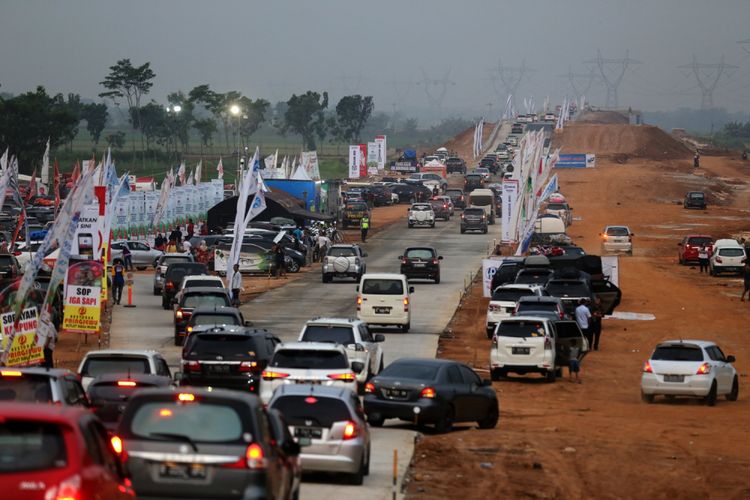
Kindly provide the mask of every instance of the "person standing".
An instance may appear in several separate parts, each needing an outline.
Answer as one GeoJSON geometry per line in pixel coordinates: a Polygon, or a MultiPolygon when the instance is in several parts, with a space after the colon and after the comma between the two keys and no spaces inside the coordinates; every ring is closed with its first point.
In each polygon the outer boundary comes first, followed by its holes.
{"type": "Polygon", "coordinates": [[[581,382],[579,375],[580,371],[580,362],[578,358],[580,351],[579,347],[573,345],[568,348],[568,357],[569,379],[572,383],[573,379],[573,375],[575,375],[575,381],[580,384],[581,382]]]}
{"type": "Polygon", "coordinates": [[[575,318],[590,347],[594,343],[591,335],[590,322],[592,317],[591,312],[587,306],[588,299],[582,298],[575,310],[575,318]]]}
{"type": "Polygon", "coordinates": [[[700,273],[709,273],[709,254],[707,246],[704,244],[699,248],[698,255],[700,273]]]}
{"type": "Polygon", "coordinates": [[[744,289],[741,297],[741,301],[744,301],[745,294],[748,294],[748,298],[750,301],[750,262],[746,262],[743,272],[744,284],[744,289]]]}
{"type": "Polygon", "coordinates": [[[370,225],[370,220],[368,215],[364,215],[360,221],[361,233],[361,240],[362,242],[366,242],[366,240],[370,225]]]}
{"type": "Polygon", "coordinates": [[[699,168],[700,166],[700,155],[697,151],[694,155],[694,168],[699,168]]]}
{"type": "Polygon", "coordinates": [[[242,277],[241,273],[239,269],[239,264],[233,264],[233,273],[231,281],[230,288],[232,295],[232,305],[235,307],[239,307],[241,303],[240,302],[240,293],[242,289],[242,277]]]}
{"type": "Polygon", "coordinates": [[[322,261],[325,255],[326,255],[327,249],[330,244],[330,239],[326,236],[325,232],[321,231],[317,239],[318,261],[322,261]]]}
{"type": "Polygon", "coordinates": [[[114,304],[120,304],[121,300],[122,293],[125,283],[125,267],[120,259],[117,259],[113,267],[113,277],[112,281],[113,289],[113,300],[114,304]]]}
{"type": "Polygon", "coordinates": [[[603,313],[601,301],[600,297],[595,297],[593,304],[589,307],[591,314],[590,327],[592,332],[591,335],[593,339],[593,350],[598,350],[599,343],[602,329],[602,323],[603,313]]]}
{"type": "Polygon", "coordinates": [[[129,244],[127,241],[123,246],[123,254],[124,263],[126,270],[133,271],[132,257],[132,253],[129,248],[129,244]]]}
{"type": "Polygon", "coordinates": [[[277,243],[272,246],[272,251],[275,264],[276,272],[276,277],[277,279],[283,276],[286,280],[286,268],[285,257],[282,246],[277,243]]]}
{"type": "Polygon", "coordinates": [[[190,219],[188,219],[187,231],[187,235],[186,240],[190,240],[194,235],[195,226],[193,221],[191,217],[190,219]]]}
{"type": "Polygon", "coordinates": [[[189,254],[191,253],[192,245],[188,239],[185,239],[182,243],[183,254],[184,253],[189,254]]]}

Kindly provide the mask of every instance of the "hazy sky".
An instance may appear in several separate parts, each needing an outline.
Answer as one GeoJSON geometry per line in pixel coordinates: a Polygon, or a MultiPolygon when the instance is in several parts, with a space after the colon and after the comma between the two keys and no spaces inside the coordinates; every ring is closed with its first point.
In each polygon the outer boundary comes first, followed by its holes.
{"type": "MultiPolygon", "coordinates": [[[[44,84],[51,92],[75,92],[92,99],[102,90],[99,83],[116,60],[129,57],[136,65],[150,60],[157,77],[150,97],[163,103],[168,92],[208,82],[216,91],[235,90],[274,101],[287,99],[292,92],[327,89],[335,100],[345,93],[372,94],[379,109],[428,106],[423,78],[442,79],[450,71],[442,109],[486,113],[490,101],[498,115],[507,93],[496,93],[490,78],[500,59],[505,67],[519,67],[523,61],[534,70],[523,81],[516,98],[533,96],[540,104],[548,94],[555,103],[571,90],[564,72],[587,72],[583,61],[594,58],[599,48],[605,58],[622,58],[628,49],[631,57],[643,63],[629,69],[620,88],[620,104],[650,110],[667,110],[685,106],[699,107],[701,95],[691,71],[676,66],[690,63],[694,52],[700,62],[718,62],[723,53],[727,62],[739,66],[720,81],[714,94],[714,104],[733,110],[750,110],[750,57],[736,41],[750,39],[750,0],[460,0],[294,0],[239,1],[149,0],[0,0],[0,90],[16,93],[44,84]]],[[[598,82],[587,95],[594,104],[604,104],[604,93],[598,82]]],[[[437,97],[442,85],[429,84],[429,90],[437,97]]]]}

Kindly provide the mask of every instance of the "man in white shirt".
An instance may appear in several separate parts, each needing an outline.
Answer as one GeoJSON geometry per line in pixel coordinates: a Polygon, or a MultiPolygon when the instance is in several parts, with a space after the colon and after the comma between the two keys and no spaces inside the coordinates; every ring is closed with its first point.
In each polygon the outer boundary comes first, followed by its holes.
{"type": "Polygon", "coordinates": [[[243,287],[242,284],[242,276],[238,264],[234,264],[233,269],[233,273],[231,281],[230,288],[232,295],[232,304],[236,307],[240,307],[240,293],[243,287]]]}
{"type": "Polygon", "coordinates": [[[183,252],[186,253],[191,253],[192,244],[186,239],[182,242],[183,252]]]}
{"type": "Polygon", "coordinates": [[[328,247],[331,243],[331,241],[325,234],[321,232],[317,239],[318,254],[319,260],[323,261],[322,260],[326,253],[328,247]]]}
{"type": "Polygon", "coordinates": [[[593,340],[591,332],[591,319],[592,317],[591,312],[587,305],[588,301],[587,299],[583,298],[579,300],[579,304],[575,310],[575,318],[582,332],[588,341],[590,347],[593,345],[593,340]]]}

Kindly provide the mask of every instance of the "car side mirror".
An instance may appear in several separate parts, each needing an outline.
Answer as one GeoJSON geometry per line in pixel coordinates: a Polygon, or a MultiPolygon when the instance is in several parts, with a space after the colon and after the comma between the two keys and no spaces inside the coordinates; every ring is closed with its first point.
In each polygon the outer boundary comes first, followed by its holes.
{"type": "Polygon", "coordinates": [[[731,355],[729,355],[728,357],[727,355],[726,362],[729,363],[734,363],[736,360],[735,356],[731,355]]]}
{"type": "Polygon", "coordinates": [[[482,379],[481,384],[481,386],[486,387],[491,387],[492,385],[492,381],[489,379],[482,379]]]}
{"type": "Polygon", "coordinates": [[[363,363],[361,362],[356,361],[352,363],[351,368],[353,372],[357,374],[362,373],[365,367],[363,363]]]}
{"type": "Polygon", "coordinates": [[[409,293],[413,293],[415,292],[415,288],[412,286],[410,286],[409,289],[409,293]]]}
{"type": "Polygon", "coordinates": [[[385,338],[383,334],[376,334],[373,339],[376,343],[384,342],[385,340],[385,338]]]}

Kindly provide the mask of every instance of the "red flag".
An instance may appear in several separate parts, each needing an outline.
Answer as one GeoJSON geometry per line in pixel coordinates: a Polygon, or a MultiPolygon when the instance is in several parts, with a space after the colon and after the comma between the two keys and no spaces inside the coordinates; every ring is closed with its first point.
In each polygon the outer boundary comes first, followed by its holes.
{"type": "Polygon", "coordinates": [[[60,180],[59,165],[57,160],[55,159],[54,165],[53,180],[53,188],[55,199],[55,210],[54,212],[56,216],[58,212],[61,200],[60,199],[60,180]]]}
{"type": "Polygon", "coordinates": [[[71,178],[73,185],[74,186],[75,186],[80,176],[80,165],[78,161],[77,160],[74,169],[72,173],[71,178]]]}
{"type": "Polygon", "coordinates": [[[27,203],[29,202],[31,198],[37,194],[36,177],[36,169],[34,169],[31,178],[28,188],[26,196],[24,201],[27,203]]]}
{"type": "MultiPolygon", "coordinates": [[[[19,215],[18,222],[15,230],[12,237],[9,248],[12,249],[15,247],[15,243],[17,240],[19,234],[22,227],[24,227],[24,223],[26,215],[25,208],[19,215]]],[[[26,242],[28,246],[31,242],[26,242]]]]}

